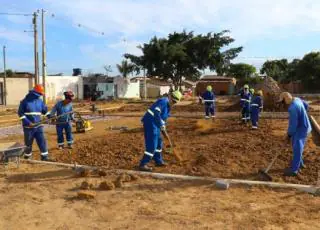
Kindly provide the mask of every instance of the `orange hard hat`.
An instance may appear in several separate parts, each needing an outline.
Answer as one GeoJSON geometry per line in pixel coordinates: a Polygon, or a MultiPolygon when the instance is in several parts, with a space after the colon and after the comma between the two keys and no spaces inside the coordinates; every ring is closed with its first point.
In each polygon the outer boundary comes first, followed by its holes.
{"type": "Polygon", "coordinates": [[[40,84],[38,84],[34,86],[33,91],[34,91],[39,94],[42,95],[44,94],[44,89],[42,85],[40,84]]]}

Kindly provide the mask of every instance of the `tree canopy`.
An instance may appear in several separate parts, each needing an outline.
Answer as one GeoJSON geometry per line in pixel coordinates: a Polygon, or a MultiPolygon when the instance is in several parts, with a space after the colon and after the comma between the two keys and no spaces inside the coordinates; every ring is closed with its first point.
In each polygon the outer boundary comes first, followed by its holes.
{"type": "Polygon", "coordinates": [[[122,60],[121,64],[117,64],[117,68],[120,73],[121,73],[124,78],[128,78],[127,77],[130,73],[134,72],[134,66],[135,68],[134,64],[131,63],[126,60],[122,60]]]}
{"type": "Polygon", "coordinates": [[[199,78],[202,70],[209,68],[211,71],[215,71],[219,74],[224,74],[226,71],[231,60],[235,58],[242,51],[242,47],[228,48],[235,40],[226,34],[230,31],[225,31],[221,32],[195,35],[193,32],[188,32],[184,31],[180,33],[176,32],[173,33],[164,38],[153,37],[149,42],[139,47],[144,55],[139,56],[128,54],[124,54],[125,57],[135,64],[135,69],[138,73],[141,68],[146,69],[148,76],[158,76],[163,79],[172,79],[174,85],[177,87],[181,84],[183,76],[187,79],[195,80],[199,78]]]}

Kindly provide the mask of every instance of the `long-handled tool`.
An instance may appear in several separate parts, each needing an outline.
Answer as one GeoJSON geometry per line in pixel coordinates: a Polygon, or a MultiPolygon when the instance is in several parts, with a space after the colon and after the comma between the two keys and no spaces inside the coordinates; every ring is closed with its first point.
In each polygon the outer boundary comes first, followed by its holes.
{"type": "Polygon", "coordinates": [[[30,127],[35,127],[40,125],[45,124],[51,121],[52,120],[57,119],[61,117],[75,112],[71,111],[66,113],[65,113],[58,116],[54,116],[49,118],[45,118],[47,119],[41,121],[37,123],[32,124],[30,127]]]}
{"type": "Polygon", "coordinates": [[[270,181],[272,181],[272,178],[268,173],[270,169],[274,164],[280,154],[280,152],[278,152],[272,160],[266,169],[262,170],[264,169],[260,169],[258,173],[260,178],[263,180],[270,181]]]}
{"type": "Polygon", "coordinates": [[[173,154],[177,161],[181,162],[182,161],[182,157],[175,151],[174,152],[174,147],[170,137],[167,131],[166,130],[162,130],[162,133],[167,140],[168,140],[170,147],[169,153],[172,154],[173,154]]]}

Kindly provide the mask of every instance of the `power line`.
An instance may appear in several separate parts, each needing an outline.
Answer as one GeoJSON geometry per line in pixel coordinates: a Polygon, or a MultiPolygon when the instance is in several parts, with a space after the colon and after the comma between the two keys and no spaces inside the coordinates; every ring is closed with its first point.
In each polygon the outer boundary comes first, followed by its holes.
{"type": "Polygon", "coordinates": [[[10,13],[0,12],[0,15],[15,16],[34,16],[32,14],[22,13],[10,13]]]}

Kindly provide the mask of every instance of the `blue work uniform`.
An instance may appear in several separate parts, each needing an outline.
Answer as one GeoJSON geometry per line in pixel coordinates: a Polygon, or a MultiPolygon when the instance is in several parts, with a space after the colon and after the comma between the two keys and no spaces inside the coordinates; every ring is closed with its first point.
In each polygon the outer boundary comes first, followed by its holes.
{"type": "Polygon", "coordinates": [[[263,100],[261,96],[254,96],[252,100],[250,106],[251,117],[252,127],[253,129],[257,129],[258,127],[259,114],[263,108],[263,100]]]}
{"type": "Polygon", "coordinates": [[[144,127],[145,149],[144,155],[140,163],[140,166],[143,166],[150,162],[153,157],[155,162],[159,165],[163,163],[162,152],[162,146],[161,127],[166,125],[166,121],[170,114],[170,106],[168,97],[162,97],[155,102],[147,111],[143,117],[141,121],[142,121],[144,127]]]}
{"type": "Polygon", "coordinates": [[[287,133],[291,140],[293,152],[293,159],[291,165],[291,169],[293,173],[298,173],[298,171],[303,164],[303,152],[305,143],[308,135],[312,130],[310,122],[308,116],[307,112],[308,108],[308,104],[304,101],[299,98],[294,98],[288,109],[289,115],[289,124],[287,133]]]}
{"type": "Polygon", "coordinates": [[[18,111],[18,116],[22,122],[24,134],[24,140],[26,148],[24,153],[25,157],[32,157],[32,145],[35,138],[41,153],[41,159],[46,159],[48,156],[48,152],[46,140],[44,134],[43,125],[38,123],[42,121],[41,116],[43,115],[47,115],[48,110],[42,99],[40,99],[40,95],[34,91],[30,91],[26,96],[20,103],[18,111]]]}
{"type": "Polygon", "coordinates": [[[208,119],[211,114],[211,117],[215,117],[215,96],[213,92],[207,91],[202,94],[202,100],[204,101],[205,107],[205,115],[208,119]]]}
{"type": "Polygon", "coordinates": [[[73,144],[72,126],[72,122],[74,119],[73,108],[72,103],[69,103],[65,105],[63,101],[60,101],[56,103],[56,104],[53,108],[50,113],[50,116],[54,116],[57,115],[57,122],[56,126],[57,138],[57,142],[59,147],[63,147],[64,145],[64,136],[63,131],[65,131],[67,143],[69,146],[73,144]]]}
{"type": "Polygon", "coordinates": [[[249,121],[250,119],[250,106],[251,98],[252,96],[250,92],[248,92],[242,91],[240,94],[240,104],[242,111],[241,109],[242,117],[242,121],[245,122],[249,121]]]}

